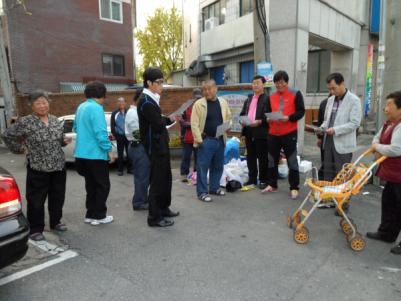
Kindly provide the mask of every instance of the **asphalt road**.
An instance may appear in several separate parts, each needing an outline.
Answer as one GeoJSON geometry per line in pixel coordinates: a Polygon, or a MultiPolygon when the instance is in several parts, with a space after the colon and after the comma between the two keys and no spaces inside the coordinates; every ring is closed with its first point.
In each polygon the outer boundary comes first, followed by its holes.
{"type": "MultiPolygon", "coordinates": [[[[286,224],[286,218],[301,202],[289,199],[287,181],[279,181],[279,192],[268,196],[261,195],[259,190],[232,193],[215,199],[213,203],[202,203],[195,198],[195,187],[181,183],[178,179],[178,170],[174,168],[173,199],[172,209],[181,211],[174,226],[168,229],[149,228],[146,224],[146,212],[132,212],[130,201],[133,189],[131,175],[118,177],[114,170],[111,175],[112,186],[108,202],[109,211],[115,218],[115,223],[95,227],[84,224],[84,181],[73,169],[68,169],[66,204],[64,208],[64,221],[69,225],[69,231],[60,235],[45,232],[48,241],[65,249],[73,250],[77,256],[53,265],[24,277],[0,286],[0,300],[6,301],[63,300],[203,300],[298,300],[401,300],[401,257],[388,253],[392,245],[368,240],[366,249],[361,252],[355,252],[350,249],[338,224],[340,219],[334,216],[332,209],[318,210],[307,223],[311,238],[307,245],[299,245],[294,242],[291,231],[286,224]]],[[[362,234],[376,229],[380,218],[380,187],[368,186],[362,191],[370,194],[361,194],[353,199],[350,214],[362,234]]],[[[0,279],[51,261],[56,257],[31,245],[27,257],[16,264],[0,271],[0,279]]],[[[25,170],[23,157],[10,154],[6,149],[0,149],[0,164],[15,175],[23,195],[25,190],[25,170]]],[[[302,187],[301,197],[307,193],[306,187],[302,187]]]]}

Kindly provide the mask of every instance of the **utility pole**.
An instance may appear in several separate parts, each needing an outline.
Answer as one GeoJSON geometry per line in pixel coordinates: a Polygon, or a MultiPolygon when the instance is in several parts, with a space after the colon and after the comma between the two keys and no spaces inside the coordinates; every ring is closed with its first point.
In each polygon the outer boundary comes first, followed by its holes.
{"type": "Polygon", "coordinates": [[[270,42],[269,27],[268,20],[266,16],[268,16],[269,0],[253,0],[253,8],[254,6],[253,15],[254,41],[254,58],[255,72],[256,70],[257,64],[263,61],[271,62],[270,55],[270,42]]]}
{"type": "Polygon", "coordinates": [[[137,82],[136,73],[136,63],[135,58],[136,60],[135,49],[135,42],[134,44],[135,38],[135,31],[137,24],[137,11],[136,0],[131,0],[131,13],[132,31],[132,40],[133,58],[133,73],[135,83],[137,82]]]}
{"type": "MultiPolygon", "coordinates": [[[[15,116],[15,102],[13,94],[9,72],[8,63],[7,57],[5,49],[5,42],[3,28],[2,20],[0,20],[0,77],[2,92],[3,90],[3,95],[6,118],[5,122],[9,121],[11,117],[15,116]]],[[[1,127],[1,131],[4,131],[6,127],[6,123],[2,122],[1,127]]]]}

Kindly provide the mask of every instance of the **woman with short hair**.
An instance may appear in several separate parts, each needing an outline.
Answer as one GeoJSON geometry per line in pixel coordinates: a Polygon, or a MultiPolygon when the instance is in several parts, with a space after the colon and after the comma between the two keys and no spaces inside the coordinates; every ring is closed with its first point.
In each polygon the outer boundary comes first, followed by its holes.
{"type": "Polygon", "coordinates": [[[38,90],[29,95],[29,104],[32,110],[32,114],[20,118],[3,133],[2,138],[9,149],[13,152],[19,153],[25,152],[27,161],[26,191],[27,207],[27,217],[30,224],[30,239],[37,241],[44,240],[43,232],[45,224],[44,217],[44,205],[47,197],[48,199],[48,205],[50,228],[56,231],[67,231],[66,225],[61,222],[63,205],[64,206],[66,182],[65,158],[62,147],[71,142],[71,140],[63,137],[63,122],[59,120],[56,116],[49,114],[49,104],[50,100],[46,92],[42,90],[38,90]]]}

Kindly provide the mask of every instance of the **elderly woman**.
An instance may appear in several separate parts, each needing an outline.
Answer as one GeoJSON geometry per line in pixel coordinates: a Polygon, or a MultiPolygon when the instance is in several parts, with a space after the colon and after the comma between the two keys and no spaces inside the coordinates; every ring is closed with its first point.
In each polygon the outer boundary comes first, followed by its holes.
{"type": "Polygon", "coordinates": [[[31,94],[29,98],[29,104],[32,109],[32,114],[19,119],[3,133],[2,137],[7,146],[11,151],[26,154],[27,162],[26,190],[27,208],[27,215],[30,225],[30,238],[35,241],[44,240],[43,232],[45,224],[44,219],[44,203],[48,197],[48,205],[50,228],[57,231],[67,231],[66,225],[61,222],[62,214],[62,210],[65,198],[66,176],[64,151],[61,148],[71,141],[63,138],[63,123],[54,116],[49,113],[49,99],[47,95],[44,91],[38,90],[31,94]]]}

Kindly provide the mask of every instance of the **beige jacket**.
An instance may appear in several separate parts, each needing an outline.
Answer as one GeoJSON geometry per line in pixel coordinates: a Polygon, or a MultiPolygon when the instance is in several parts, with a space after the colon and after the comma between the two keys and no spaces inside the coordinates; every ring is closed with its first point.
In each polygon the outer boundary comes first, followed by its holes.
{"type": "MultiPolygon", "coordinates": [[[[193,106],[191,118],[191,128],[194,139],[194,147],[198,147],[203,141],[202,134],[204,130],[207,114],[207,100],[203,97],[195,102],[193,106]]],[[[218,101],[220,102],[221,111],[222,113],[223,123],[227,121],[231,120],[231,112],[227,102],[224,98],[218,97],[218,101]]],[[[225,133],[224,137],[224,141],[226,141],[227,136],[225,133]]]]}

